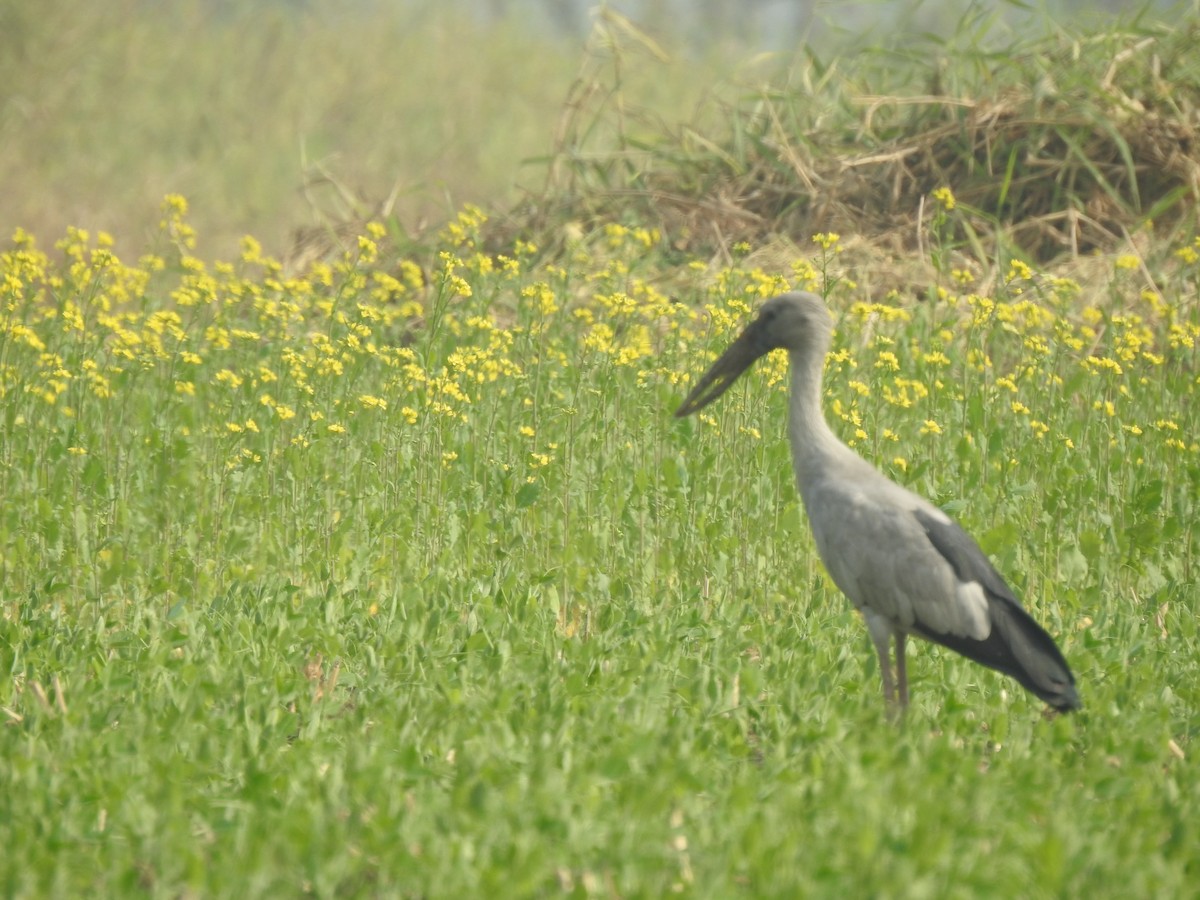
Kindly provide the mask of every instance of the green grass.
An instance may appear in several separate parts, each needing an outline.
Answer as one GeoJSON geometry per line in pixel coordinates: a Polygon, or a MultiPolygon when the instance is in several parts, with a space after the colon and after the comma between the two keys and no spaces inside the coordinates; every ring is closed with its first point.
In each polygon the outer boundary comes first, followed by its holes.
{"type": "MultiPolygon", "coordinates": [[[[0,518],[0,844],[0,884],[7,895],[392,896],[610,895],[1171,896],[1195,884],[1200,795],[1195,763],[1198,689],[1195,525],[1200,484],[1197,269],[1183,246],[1148,299],[1124,261],[1109,270],[1107,294],[1083,296],[1052,273],[1014,273],[983,301],[964,291],[896,313],[864,304],[835,259],[814,248],[786,279],[828,291],[840,324],[827,382],[834,426],[888,472],[954,511],[1061,644],[1079,679],[1085,710],[1052,720],[1014,683],[927,644],[911,652],[913,706],[905,723],[888,723],[866,629],[820,570],[791,479],[784,429],[783,360],[773,357],[710,412],[680,423],[669,413],[756,301],[785,281],[748,263],[677,271],[678,304],[654,287],[666,271],[661,237],[616,226],[583,238],[567,260],[542,262],[520,245],[496,259],[472,249],[482,218],[469,212],[431,248],[425,282],[373,247],[287,282],[253,252],[226,267],[202,263],[164,239],[162,258],[126,268],[77,234],[64,241],[59,265],[23,241],[0,258],[3,512],[0,518]]],[[[168,232],[184,236],[179,203],[167,207],[168,232]]]]}

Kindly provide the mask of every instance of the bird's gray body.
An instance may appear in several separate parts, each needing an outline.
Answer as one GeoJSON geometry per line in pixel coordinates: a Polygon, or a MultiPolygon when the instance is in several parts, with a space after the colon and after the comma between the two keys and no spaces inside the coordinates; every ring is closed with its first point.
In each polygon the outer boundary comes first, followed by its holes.
{"type": "Polygon", "coordinates": [[[795,292],[767,301],[757,318],[702,379],[676,414],[685,415],[718,398],[753,360],[777,346],[789,350],[791,366],[789,434],[797,483],[820,557],[833,580],[863,615],[880,658],[885,697],[907,703],[904,640],[910,633],[941,643],[979,662],[1010,675],[1054,707],[1066,710],[1080,706],[1071,672],[1053,640],[1029,617],[978,545],[938,507],[893,482],[839,440],[826,423],[821,410],[821,374],[833,327],[821,298],[795,292]],[[890,660],[890,643],[896,643],[895,681],[890,660]]]}
{"type": "Polygon", "coordinates": [[[923,630],[981,640],[988,636],[987,600],[978,581],[962,581],[928,538],[917,512],[944,526],[953,527],[951,520],[941,511],[865,466],[854,466],[854,481],[814,477],[801,484],[801,493],[819,553],[835,583],[866,616],[872,635],[923,630]]]}

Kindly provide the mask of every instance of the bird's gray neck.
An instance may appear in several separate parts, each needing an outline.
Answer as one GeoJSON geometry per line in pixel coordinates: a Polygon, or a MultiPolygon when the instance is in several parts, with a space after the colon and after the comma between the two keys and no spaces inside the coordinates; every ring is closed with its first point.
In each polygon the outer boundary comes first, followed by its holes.
{"type": "Polygon", "coordinates": [[[822,378],[825,353],[822,347],[807,347],[790,352],[790,371],[789,434],[795,472],[802,495],[817,476],[828,468],[831,461],[848,450],[826,423],[822,408],[822,378]]]}

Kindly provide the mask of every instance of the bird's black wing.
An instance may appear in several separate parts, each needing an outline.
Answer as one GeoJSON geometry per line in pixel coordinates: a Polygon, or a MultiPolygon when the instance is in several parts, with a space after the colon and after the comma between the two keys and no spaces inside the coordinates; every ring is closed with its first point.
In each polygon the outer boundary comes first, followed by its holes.
{"type": "Polygon", "coordinates": [[[931,544],[952,568],[959,582],[968,585],[973,582],[981,587],[986,597],[992,626],[987,636],[981,640],[950,633],[940,633],[922,626],[920,621],[914,622],[914,630],[926,637],[989,667],[1008,674],[1050,705],[1063,710],[1079,708],[1080,702],[1072,673],[1053,639],[1026,612],[986,556],[970,536],[954,522],[917,509],[913,513],[931,544]]]}

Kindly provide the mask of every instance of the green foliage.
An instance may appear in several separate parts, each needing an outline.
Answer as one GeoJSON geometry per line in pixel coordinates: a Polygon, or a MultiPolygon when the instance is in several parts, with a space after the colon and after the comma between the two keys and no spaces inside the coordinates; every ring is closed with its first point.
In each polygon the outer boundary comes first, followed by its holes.
{"type": "Polygon", "coordinates": [[[384,228],[370,225],[352,254],[289,279],[249,241],[240,261],[209,265],[191,256],[182,198],[167,198],[164,255],[128,267],[76,231],[60,243],[56,264],[25,235],[0,259],[3,512],[0,522],[0,842],[0,884],[7,895],[404,896],[657,895],[1180,895],[1194,882],[1200,787],[1196,774],[1197,651],[1195,526],[1200,489],[1195,342],[1200,336],[1192,244],[1156,275],[1163,293],[1137,296],[1119,259],[1110,273],[1112,297],[1086,303],[1066,278],[1017,269],[992,295],[956,294],[906,308],[863,302],[829,235],[784,275],[737,264],[696,274],[678,304],[654,287],[668,267],[659,234],[613,225],[580,240],[565,266],[538,263],[528,244],[487,256],[474,247],[485,216],[469,209],[443,231],[426,271],[379,249],[384,228]],[[773,356],[717,406],[683,422],[669,416],[685,388],[763,295],[823,281],[840,321],[826,391],[836,429],[888,472],[939,501],[975,533],[1073,663],[1086,708],[1053,721],[1015,684],[928,644],[911,650],[914,705],[903,724],[886,720],[866,631],[820,569],[793,486],[782,426],[785,360],[773,356]]]}

